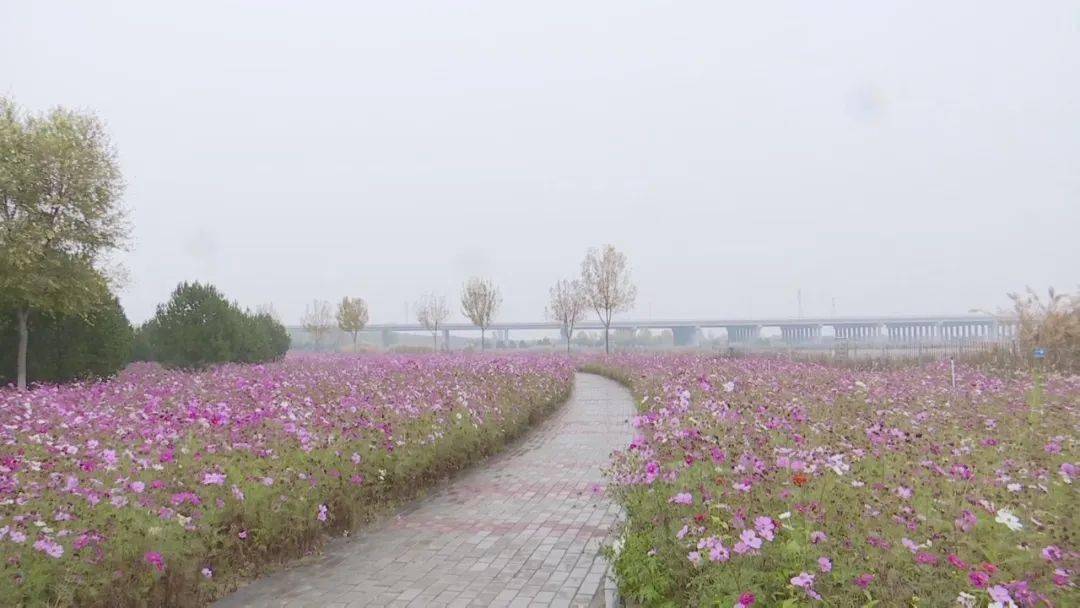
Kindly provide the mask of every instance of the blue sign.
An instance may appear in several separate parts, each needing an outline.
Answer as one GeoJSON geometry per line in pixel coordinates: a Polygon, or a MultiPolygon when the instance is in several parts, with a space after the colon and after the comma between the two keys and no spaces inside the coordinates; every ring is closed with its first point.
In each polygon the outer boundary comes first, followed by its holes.
{"type": "Polygon", "coordinates": [[[1046,354],[1046,349],[1041,347],[1037,347],[1039,348],[1035,348],[1033,354],[1036,359],[1041,359],[1045,358],[1046,354]]]}

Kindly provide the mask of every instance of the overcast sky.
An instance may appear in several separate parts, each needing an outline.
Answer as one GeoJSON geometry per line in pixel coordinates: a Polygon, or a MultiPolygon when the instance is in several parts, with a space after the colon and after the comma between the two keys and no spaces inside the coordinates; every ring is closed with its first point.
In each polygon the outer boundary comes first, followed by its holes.
{"type": "Polygon", "coordinates": [[[754,317],[796,314],[799,288],[808,315],[848,314],[957,313],[1006,305],[1005,293],[1028,285],[1073,290],[1080,282],[1080,2],[752,2],[272,2],[65,2],[1,0],[0,7],[0,91],[34,112],[57,104],[93,110],[106,122],[120,155],[133,229],[131,249],[122,258],[132,277],[120,299],[133,321],[145,320],[181,279],[210,281],[245,306],[272,302],[287,323],[296,322],[308,301],[354,295],[368,299],[374,321],[403,321],[407,302],[432,289],[456,304],[460,284],[473,273],[493,278],[505,293],[501,320],[541,319],[551,282],[577,274],[586,248],[610,242],[628,254],[640,296],[631,317],[754,317]]]}

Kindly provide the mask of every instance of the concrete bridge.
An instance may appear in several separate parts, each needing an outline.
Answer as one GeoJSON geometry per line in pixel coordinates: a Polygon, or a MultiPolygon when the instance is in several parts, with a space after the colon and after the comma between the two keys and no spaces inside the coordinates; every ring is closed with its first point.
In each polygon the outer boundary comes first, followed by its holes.
{"type": "MultiPolygon", "coordinates": [[[[611,330],[667,329],[672,330],[675,346],[694,346],[699,343],[704,329],[724,329],[730,344],[749,344],[761,339],[763,329],[778,329],[783,342],[793,345],[805,345],[839,340],[863,343],[945,343],[971,341],[999,341],[1011,339],[1016,333],[1016,319],[971,314],[935,316],[893,316],[737,319],[686,319],[616,320],[611,323],[611,330]],[[824,328],[831,328],[831,336],[825,335],[824,328]]],[[[496,339],[507,340],[510,330],[539,330],[560,331],[561,327],[557,322],[538,321],[534,322],[495,322],[487,329],[496,339]]],[[[417,323],[377,323],[366,326],[365,332],[377,331],[382,333],[384,346],[392,344],[394,332],[423,332],[429,330],[417,323]]],[[[447,344],[451,333],[479,332],[479,328],[469,323],[447,323],[438,328],[447,344]]],[[[575,330],[603,330],[603,325],[594,319],[576,324],[575,330]]]]}

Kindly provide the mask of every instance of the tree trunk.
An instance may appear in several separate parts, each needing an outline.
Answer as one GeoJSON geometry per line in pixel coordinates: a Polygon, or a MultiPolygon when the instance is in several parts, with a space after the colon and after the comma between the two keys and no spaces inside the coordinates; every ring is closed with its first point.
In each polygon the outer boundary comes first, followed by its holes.
{"type": "Polygon", "coordinates": [[[21,391],[25,391],[27,387],[27,359],[28,337],[28,309],[17,310],[17,318],[19,337],[17,356],[17,388],[21,391]]]}
{"type": "Polygon", "coordinates": [[[433,352],[438,352],[438,348],[437,337],[438,332],[437,327],[436,329],[433,333],[433,352]]]}
{"type": "Polygon", "coordinates": [[[605,354],[610,354],[609,337],[609,324],[605,324],[604,342],[605,346],[605,354]]]}
{"type": "Polygon", "coordinates": [[[481,351],[483,352],[485,349],[485,328],[481,326],[481,351]]]}

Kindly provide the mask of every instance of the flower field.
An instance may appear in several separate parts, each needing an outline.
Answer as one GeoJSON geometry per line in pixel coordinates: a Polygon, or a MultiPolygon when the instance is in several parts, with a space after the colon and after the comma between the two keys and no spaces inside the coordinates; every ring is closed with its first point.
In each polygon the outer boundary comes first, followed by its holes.
{"type": "Polygon", "coordinates": [[[260,366],[229,365],[194,374],[135,364],[115,379],[98,383],[41,388],[25,393],[0,389],[0,605],[200,605],[275,562],[314,550],[329,532],[344,532],[433,481],[489,453],[570,394],[574,368],[566,359],[519,356],[382,356],[378,357],[304,356],[260,366]]]}
{"type": "Polygon", "coordinates": [[[1080,423],[1080,377],[1050,377],[1035,384],[1030,376],[995,377],[957,366],[954,388],[949,363],[887,371],[865,372],[771,359],[723,359],[701,355],[618,355],[586,365],[631,386],[643,411],[634,421],[637,438],[614,459],[612,489],[629,513],[624,536],[614,547],[616,572],[625,596],[649,606],[995,606],[1080,606],[1075,577],[1080,563],[1080,459],[1077,452],[1080,423]]]}

